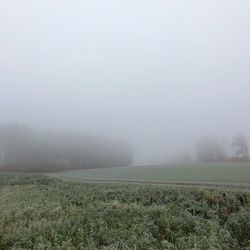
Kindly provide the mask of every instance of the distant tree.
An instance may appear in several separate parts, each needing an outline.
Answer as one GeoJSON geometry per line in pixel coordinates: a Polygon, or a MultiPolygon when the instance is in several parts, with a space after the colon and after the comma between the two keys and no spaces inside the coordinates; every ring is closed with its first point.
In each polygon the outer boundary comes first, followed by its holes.
{"type": "Polygon", "coordinates": [[[27,127],[22,125],[16,124],[8,124],[4,125],[0,125],[0,166],[5,164],[10,165],[16,164],[18,158],[20,161],[20,157],[27,148],[27,147],[30,143],[30,139],[32,138],[32,131],[27,127]]]}
{"type": "Polygon", "coordinates": [[[244,135],[242,134],[237,134],[237,135],[233,137],[233,140],[231,146],[234,148],[236,157],[237,157],[242,160],[248,160],[248,148],[247,141],[244,135]]]}
{"type": "Polygon", "coordinates": [[[75,169],[126,166],[131,165],[133,158],[133,150],[128,142],[96,136],[72,133],[44,131],[37,131],[18,124],[8,124],[6,125],[0,125],[0,170],[27,171],[40,171],[45,172],[75,169]]]}
{"type": "Polygon", "coordinates": [[[218,138],[214,137],[204,137],[198,142],[197,147],[197,157],[199,161],[206,162],[221,162],[226,160],[227,158],[226,152],[223,143],[218,138]]]}

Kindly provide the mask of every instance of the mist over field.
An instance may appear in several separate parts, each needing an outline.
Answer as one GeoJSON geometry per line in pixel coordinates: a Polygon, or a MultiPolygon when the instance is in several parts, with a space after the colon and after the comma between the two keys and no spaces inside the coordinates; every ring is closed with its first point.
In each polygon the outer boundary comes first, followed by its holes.
{"type": "Polygon", "coordinates": [[[0,243],[0,249],[52,249],[118,250],[138,249],[173,250],[202,249],[250,250],[250,7],[250,0],[171,1],[165,0],[0,0],[0,243]]]}
{"type": "Polygon", "coordinates": [[[16,122],[39,130],[65,131],[100,136],[122,140],[131,144],[134,150],[134,164],[147,164],[171,161],[178,154],[194,156],[197,143],[203,136],[213,136],[221,138],[228,151],[234,135],[241,132],[250,140],[250,116],[248,110],[250,106],[250,14],[250,1],[243,1],[152,1],[111,1],[58,1],[18,1],[0,0],[0,125],[16,122]]]}

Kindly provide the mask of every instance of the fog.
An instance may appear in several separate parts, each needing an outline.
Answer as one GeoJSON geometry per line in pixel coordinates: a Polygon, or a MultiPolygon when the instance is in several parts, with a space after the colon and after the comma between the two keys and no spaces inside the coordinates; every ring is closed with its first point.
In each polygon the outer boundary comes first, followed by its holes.
{"type": "Polygon", "coordinates": [[[170,159],[179,151],[192,155],[196,144],[200,137],[207,135],[221,136],[229,144],[232,137],[240,131],[250,140],[250,117],[249,113],[250,101],[250,2],[246,0],[236,1],[231,0],[191,1],[175,1],[151,0],[123,1],[113,0],[99,1],[95,0],[79,1],[46,0],[40,1],[24,1],[0,0],[0,124],[15,122],[39,129],[46,129],[78,132],[123,139],[130,142],[134,149],[134,164],[145,164],[156,163],[170,159]]]}

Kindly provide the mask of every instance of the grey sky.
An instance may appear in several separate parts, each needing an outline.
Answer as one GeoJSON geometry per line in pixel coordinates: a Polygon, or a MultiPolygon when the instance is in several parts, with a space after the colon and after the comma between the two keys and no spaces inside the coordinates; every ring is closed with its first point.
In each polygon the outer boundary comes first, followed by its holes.
{"type": "Polygon", "coordinates": [[[230,139],[237,131],[243,131],[246,135],[250,136],[250,14],[250,1],[244,0],[237,1],[229,0],[194,1],[132,0],[120,1],[116,0],[62,1],[0,0],[0,123],[17,121],[35,127],[79,131],[110,136],[116,136],[131,140],[135,148],[135,162],[152,162],[171,154],[178,150],[190,151],[199,137],[206,134],[216,134],[230,139]]]}

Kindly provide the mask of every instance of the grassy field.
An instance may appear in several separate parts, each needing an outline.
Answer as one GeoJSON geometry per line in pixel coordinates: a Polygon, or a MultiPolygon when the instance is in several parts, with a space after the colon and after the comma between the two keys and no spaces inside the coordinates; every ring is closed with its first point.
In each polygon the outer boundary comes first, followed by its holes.
{"type": "Polygon", "coordinates": [[[250,193],[241,191],[227,191],[223,189],[204,189],[177,187],[170,187],[165,185],[112,183],[88,183],[64,180],[43,176],[0,174],[0,249],[88,249],[123,250],[168,249],[172,250],[193,249],[250,249],[250,203],[250,193]]]}
{"type": "Polygon", "coordinates": [[[159,182],[190,183],[194,183],[234,185],[250,186],[250,163],[216,163],[212,164],[204,164],[182,165],[153,166],[122,167],[114,168],[82,170],[62,172],[53,174],[52,175],[71,179],[94,180],[105,180],[134,181],[159,182]]]}

